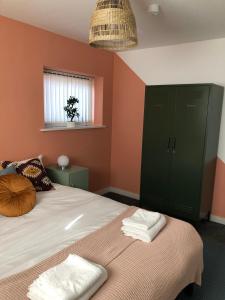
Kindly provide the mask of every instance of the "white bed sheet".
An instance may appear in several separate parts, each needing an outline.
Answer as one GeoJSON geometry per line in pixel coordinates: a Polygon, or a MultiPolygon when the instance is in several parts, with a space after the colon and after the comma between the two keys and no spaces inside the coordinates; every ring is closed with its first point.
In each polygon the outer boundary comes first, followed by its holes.
{"type": "Polygon", "coordinates": [[[127,206],[105,198],[101,196],[81,190],[55,184],[55,190],[37,193],[37,205],[31,212],[23,216],[15,218],[8,218],[0,216],[0,279],[4,278],[24,270],[38,263],[44,259],[54,254],[105,225],[125,210],[127,206]]]}

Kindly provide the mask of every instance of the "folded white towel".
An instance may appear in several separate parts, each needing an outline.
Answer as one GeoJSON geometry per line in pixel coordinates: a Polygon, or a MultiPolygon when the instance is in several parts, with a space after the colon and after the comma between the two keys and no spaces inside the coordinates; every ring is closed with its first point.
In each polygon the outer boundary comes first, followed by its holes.
{"type": "Polygon", "coordinates": [[[126,236],[132,237],[135,239],[137,239],[146,242],[152,242],[166,224],[166,220],[165,216],[161,215],[159,221],[153,226],[150,229],[146,230],[139,229],[129,226],[123,226],[121,229],[126,236]]]}
{"type": "Polygon", "coordinates": [[[107,279],[107,271],[101,266],[90,262],[76,255],[69,255],[65,261],[41,274],[38,279],[33,282],[29,288],[28,292],[27,297],[32,300],[74,300],[78,299],[81,300],[86,300],[90,299],[92,295],[96,292],[107,279]]]}
{"type": "Polygon", "coordinates": [[[157,223],[160,219],[160,213],[155,212],[147,211],[143,209],[138,209],[131,217],[127,218],[122,221],[123,225],[136,228],[139,229],[147,230],[149,229],[157,223]]]}

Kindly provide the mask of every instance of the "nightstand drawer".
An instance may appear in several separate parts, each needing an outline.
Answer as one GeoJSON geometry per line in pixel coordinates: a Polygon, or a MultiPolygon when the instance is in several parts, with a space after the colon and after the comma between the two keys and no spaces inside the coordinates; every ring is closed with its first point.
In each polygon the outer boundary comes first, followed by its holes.
{"type": "Polygon", "coordinates": [[[69,185],[72,187],[78,188],[86,190],[88,190],[88,180],[89,182],[88,173],[88,169],[83,169],[85,170],[79,170],[81,171],[70,174],[69,181],[69,185]]]}
{"type": "Polygon", "coordinates": [[[69,186],[86,190],[88,190],[89,186],[89,171],[87,168],[76,166],[72,166],[63,170],[61,170],[58,166],[54,165],[52,166],[48,166],[46,169],[48,175],[52,182],[67,186],[69,186]]]}
{"type": "Polygon", "coordinates": [[[62,174],[62,171],[57,171],[52,169],[46,168],[47,173],[52,182],[67,186],[69,186],[69,174],[62,174]]]}

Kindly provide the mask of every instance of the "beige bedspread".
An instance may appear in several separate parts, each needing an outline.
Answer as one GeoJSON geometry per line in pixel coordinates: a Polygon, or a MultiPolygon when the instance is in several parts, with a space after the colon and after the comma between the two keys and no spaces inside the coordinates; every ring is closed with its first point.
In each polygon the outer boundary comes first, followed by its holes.
{"type": "Polygon", "coordinates": [[[41,273],[61,262],[71,253],[75,253],[85,258],[105,266],[109,273],[109,279],[97,293],[93,297],[94,300],[174,300],[181,290],[191,283],[201,284],[201,276],[203,268],[203,247],[201,239],[193,227],[187,223],[174,219],[168,217],[166,226],[154,241],[148,244],[124,236],[120,231],[121,223],[122,219],[129,216],[134,212],[136,208],[131,207],[109,224],[77,242],[73,245],[67,248],[37,265],[25,271],[0,281],[0,300],[23,300],[28,298],[26,296],[28,287],[41,273]]]}

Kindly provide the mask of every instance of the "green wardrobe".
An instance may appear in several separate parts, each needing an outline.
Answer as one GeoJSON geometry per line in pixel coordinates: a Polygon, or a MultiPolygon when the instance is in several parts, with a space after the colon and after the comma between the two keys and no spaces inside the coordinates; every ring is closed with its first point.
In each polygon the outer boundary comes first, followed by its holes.
{"type": "Polygon", "coordinates": [[[223,96],[223,87],[212,84],[192,84],[185,85],[147,86],[146,90],[142,158],[141,187],[141,206],[145,208],[160,212],[180,218],[196,221],[202,218],[207,218],[211,210],[215,174],[223,96]]]}

